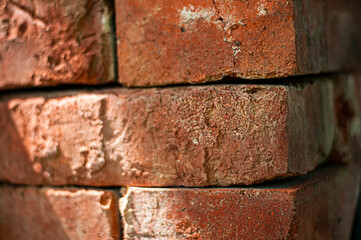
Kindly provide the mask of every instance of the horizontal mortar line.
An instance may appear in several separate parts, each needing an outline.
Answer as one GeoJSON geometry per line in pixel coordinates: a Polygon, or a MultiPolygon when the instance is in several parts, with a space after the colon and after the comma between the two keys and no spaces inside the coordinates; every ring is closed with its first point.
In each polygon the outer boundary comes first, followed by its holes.
{"type": "Polygon", "coordinates": [[[32,93],[43,93],[56,92],[77,91],[93,91],[105,89],[118,88],[122,88],[124,87],[120,84],[116,82],[112,82],[108,83],[96,85],[78,84],[59,84],[55,86],[38,86],[26,88],[27,87],[11,89],[0,90],[0,96],[3,95],[13,94],[32,93]]]}
{"type": "Polygon", "coordinates": [[[329,169],[333,169],[339,167],[345,166],[347,163],[328,162],[324,162],[318,166],[312,171],[305,174],[301,174],[288,177],[284,177],[250,185],[241,185],[219,186],[190,187],[188,186],[148,186],[126,185],[101,186],[77,185],[38,185],[22,184],[7,182],[0,182],[0,187],[7,186],[18,188],[39,188],[37,189],[47,188],[62,189],[69,188],[91,190],[104,190],[119,191],[122,189],[131,187],[149,189],[192,189],[196,190],[201,189],[227,189],[231,190],[244,189],[284,189],[291,188],[303,181],[306,181],[315,174],[329,169]]]}
{"type": "Polygon", "coordinates": [[[81,189],[88,190],[95,190],[100,191],[98,190],[113,191],[120,191],[120,189],[125,188],[127,187],[125,186],[94,186],[84,185],[86,186],[78,185],[38,185],[22,184],[7,182],[0,182],[0,187],[5,187],[24,188],[33,188],[42,189],[46,188],[59,189],[72,189],[83,190],[81,189]]]}
{"type": "Polygon", "coordinates": [[[193,190],[202,189],[224,189],[235,190],[240,189],[238,190],[245,189],[265,189],[265,190],[294,188],[298,184],[304,182],[309,183],[312,176],[319,174],[323,172],[347,165],[349,163],[329,162],[325,162],[320,164],[313,170],[305,174],[299,174],[292,176],[285,177],[281,177],[259,183],[248,185],[241,185],[219,186],[209,186],[199,187],[177,186],[170,187],[164,186],[153,187],[141,186],[126,186],[131,187],[149,189],[195,189],[193,190]]]}
{"type": "Polygon", "coordinates": [[[102,84],[93,85],[73,84],[61,84],[54,86],[39,86],[27,88],[8,89],[0,90],[0,95],[7,95],[27,93],[44,93],[55,92],[78,91],[96,91],[116,89],[122,88],[125,89],[142,89],[165,88],[172,88],[188,86],[195,86],[239,85],[255,85],[278,86],[289,86],[300,85],[316,81],[321,81],[325,78],[343,74],[348,74],[354,71],[336,71],[334,72],[315,74],[309,74],[305,75],[284,77],[280,78],[258,79],[246,79],[237,77],[225,76],[220,80],[211,82],[200,83],[194,84],[186,83],[156,86],[128,87],[122,86],[119,82],[114,82],[102,84]]]}

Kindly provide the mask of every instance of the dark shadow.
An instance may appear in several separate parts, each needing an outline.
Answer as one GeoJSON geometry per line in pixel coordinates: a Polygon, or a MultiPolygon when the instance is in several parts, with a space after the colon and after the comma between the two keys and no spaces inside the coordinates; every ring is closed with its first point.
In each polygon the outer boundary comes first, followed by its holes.
{"type": "Polygon", "coordinates": [[[24,144],[24,140],[21,136],[17,125],[15,120],[14,120],[8,105],[9,104],[5,101],[0,102],[0,182],[14,182],[22,184],[30,183],[29,180],[29,176],[31,176],[31,183],[37,183],[41,180],[41,175],[37,173],[33,170],[33,163],[27,148],[26,148],[24,144]]]}
{"type": "Polygon", "coordinates": [[[357,206],[355,214],[353,229],[353,231],[352,235],[351,240],[361,240],[361,186],[360,189],[359,193],[357,206]]]}
{"type": "Polygon", "coordinates": [[[44,194],[41,189],[26,187],[15,188],[11,186],[1,186],[0,189],[0,239],[5,240],[9,239],[14,240],[47,240],[51,239],[70,240],[63,228],[59,218],[54,210],[52,204],[44,196],[44,194]]]}

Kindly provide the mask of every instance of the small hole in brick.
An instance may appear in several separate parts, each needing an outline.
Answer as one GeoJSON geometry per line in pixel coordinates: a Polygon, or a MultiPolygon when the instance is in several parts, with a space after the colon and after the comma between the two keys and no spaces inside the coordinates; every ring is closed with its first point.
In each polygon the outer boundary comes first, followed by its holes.
{"type": "Polygon", "coordinates": [[[100,200],[100,204],[103,206],[110,206],[112,198],[111,194],[108,192],[106,192],[102,194],[100,200]]]}
{"type": "Polygon", "coordinates": [[[234,41],[234,45],[238,47],[242,44],[241,43],[239,40],[235,40],[237,41],[234,41]]]}
{"type": "Polygon", "coordinates": [[[27,29],[27,23],[25,22],[21,24],[18,29],[18,33],[20,36],[24,34],[27,29]]]}
{"type": "Polygon", "coordinates": [[[258,92],[264,90],[261,88],[254,87],[256,88],[252,88],[247,91],[248,94],[254,94],[258,92]]]}
{"type": "Polygon", "coordinates": [[[237,24],[233,24],[230,28],[231,30],[235,30],[239,28],[239,25],[237,24]]]}
{"type": "Polygon", "coordinates": [[[179,28],[181,29],[181,32],[185,32],[187,30],[183,27],[179,28]]]}
{"type": "Polygon", "coordinates": [[[55,57],[55,58],[51,56],[48,56],[48,57],[47,61],[50,67],[53,67],[59,65],[61,61],[59,57],[55,57]]]}

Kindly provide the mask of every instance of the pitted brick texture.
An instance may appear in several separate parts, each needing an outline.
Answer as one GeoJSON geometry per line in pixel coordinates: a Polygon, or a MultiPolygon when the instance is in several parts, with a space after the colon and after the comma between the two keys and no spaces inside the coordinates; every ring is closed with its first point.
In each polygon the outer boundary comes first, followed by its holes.
{"type": "Polygon", "coordinates": [[[265,185],[249,188],[220,188],[216,189],[186,188],[142,188],[130,187],[119,203],[124,227],[124,239],[263,239],[349,239],[352,225],[360,179],[360,166],[333,167],[326,167],[308,175],[270,185],[265,185]]]}
{"type": "Polygon", "coordinates": [[[0,186],[0,239],[23,240],[31,239],[44,240],[52,239],[57,240],[64,239],[77,239],[112,240],[116,240],[120,238],[119,220],[119,215],[116,204],[117,198],[115,193],[111,191],[97,190],[87,190],[71,188],[43,188],[4,186],[0,186]]]}
{"type": "Polygon", "coordinates": [[[243,1],[225,0],[206,0],[202,1],[192,0],[168,1],[158,0],[153,1],[141,0],[116,0],[116,10],[117,42],[119,69],[119,82],[127,86],[150,86],[183,83],[197,83],[218,80],[227,75],[250,79],[261,79],[335,71],[356,65],[359,54],[360,31],[357,17],[361,8],[357,1],[319,0],[272,0],[268,1],[260,0],[243,1]]]}
{"type": "MultiPolygon", "coordinates": [[[[327,157],[331,150],[335,137],[336,114],[333,102],[335,89],[340,88],[335,78],[319,79],[313,83],[307,83],[297,86],[237,85],[195,86],[168,88],[140,89],[111,89],[102,91],[22,94],[5,95],[1,101],[0,130],[0,153],[2,157],[1,180],[17,183],[62,185],[67,184],[101,186],[112,185],[161,186],[206,186],[213,185],[226,186],[236,184],[251,184],[279,177],[306,173],[312,170],[327,157]]],[[[346,124],[353,122],[357,123],[358,119],[352,117],[346,124]]],[[[346,78],[340,82],[353,81],[346,78]]]]}
{"type": "Polygon", "coordinates": [[[38,0],[13,1],[9,0],[2,0],[0,4],[0,89],[29,87],[34,86],[47,86],[59,84],[99,84],[114,81],[113,46],[112,40],[113,36],[111,26],[111,13],[106,0],[99,1],[95,0],[58,0],[54,1],[38,0]]]}

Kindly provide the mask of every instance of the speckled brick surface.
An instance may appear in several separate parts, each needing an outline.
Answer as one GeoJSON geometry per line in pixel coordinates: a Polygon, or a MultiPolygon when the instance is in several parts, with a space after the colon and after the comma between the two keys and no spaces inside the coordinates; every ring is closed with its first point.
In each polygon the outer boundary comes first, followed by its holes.
{"type": "MultiPolygon", "coordinates": [[[[75,91],[44,93],[6,95],[1,98],[0,105],[1,112],[0,119],[0,152],[1,158],[0,179],[4,181],[27,184],[50,184],[61,185],[68,184],[102,186],[128,185],[145,186],[207,186],[211,185],[226,186],[236,184],[251,184],[280,177],[306,173],[322,162],[331,151],[333,142],[338,142],[338,148],[349,143],[345,141],[337,141],[340,136],[353,134],[360,119],[354,114],[340,120],[334,103],[335,91],[343,92],[340,82],[349,84],[349,89],[355,90],[352,78],[336,76],[320,79],[315,82],[297,86],[249,85],[225,85],[143,89],[111,89],[99,91],[75,91]]],[[[345,97],[343,103],[353,103],[345,97]]],[[[353,112],[355,106],[350,104],[350,108],[353,112]]]]}
{"type": "Polygon", "coordinates": [[[357,64],[360,53],[360,24],[358,20],[361,4],[356,1],[322,0],[255,0],[245,1],[223,0],[182,0],[176,1],[166,0],[116,0],[117,44],[119,68],[119,82],[127,86],[150,86],[183,83],[199,83],[220,80],[225,74],[249,79],[260,79],[338,71],[357,64]]]}
{"type": "Polygon", "coordinates": [[[360,166],[351,165],[347,167],[338,166],[324,167],[310,174],[285,181],[277,182],[272,185],[264,185],[247,188],[212,188],[208,189],[196,188],[144,188],[130,187],[119,203],[124,226],[124,239],[131,239],[269,239],[349,239],[353,220],[360,180],[360,166]]]}

